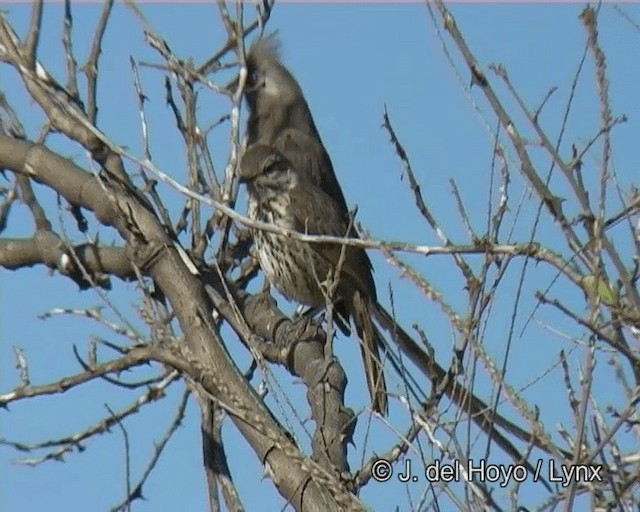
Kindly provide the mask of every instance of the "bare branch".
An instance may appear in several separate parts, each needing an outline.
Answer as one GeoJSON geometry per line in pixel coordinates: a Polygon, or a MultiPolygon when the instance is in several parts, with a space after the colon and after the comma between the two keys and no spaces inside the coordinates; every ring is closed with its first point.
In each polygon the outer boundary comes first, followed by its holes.
{"type": "Polygon", "coordinates": [[[137,499],[143,499],[142,489],[159,460],[162,453],[168,442],[181,424],[184,417],[186,407],[190,393],[185,391],[182,396],[177,408],[175,416],[164,435],[158,443],[154,443],[154,449],[153,454],[138,482],[131,488],[129,479],[127,477],[127,495],[124,501],[111,509],[113,512],[130,509],[133,502],[137,499]]]}
{"type": "Polygon", "coordinates": [[[73,48],[73,43],[71,35],[73,24],[73,18],[71,12],[71,4],[70,0],[65,0],[65,12],[63,26],[63,31],[62,40],[65,51],[65,55],[67,64],[67,89],[71,96],[79,100],[79,95],[77,79],[77,62],[74,55],[73,48]]]}
{"type": "Polygon", "coordinates": [[[99,62],[99,58],[102,48],[102,44],[107,25],[113,6],[113,0],[106,0],[103,5],[103,9],[95,31],[90,53],[87,61],[83,68],[87,79],[87,116],[90,123],[95,126],[97,122],[97,114],[98,110],[97,101],[97,85],[99,62]]]}
{"type": "Polygon", "coordinates": [[[26,62],[32,70],[35,69],[37,49],[39,41],[42,19],[43,0],[35,0],[33,7],[31,20],[27,38],[24,47],[26,62]]]}

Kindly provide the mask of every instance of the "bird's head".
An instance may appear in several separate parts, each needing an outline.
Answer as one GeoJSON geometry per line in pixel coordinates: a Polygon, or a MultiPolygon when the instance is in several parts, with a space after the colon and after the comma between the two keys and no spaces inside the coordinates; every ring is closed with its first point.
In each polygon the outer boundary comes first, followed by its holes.
{"type": "Polygon", "coordinates": [[[288,190],[297,184],[297,176],[288,159],[279,151],[270,145],[261,143],[257,143],[250,146],[245,152],[241,159],[237,175],[241,183],[246,183],[250,191],[260,190],[281,191],[288,190]]]}
{"type": "Polygon", "coordinates": [[[251,110],[255,109],[261,104],[269,104],[273,101],[277,101],[281,104],[303,100],[302,90],[294,77],[281,62],[279,51],[280,45],[276,31],[254,42],[251,46],[246,58],[247,70],[247,79],[244,91],[246,100],[251,110]]]}

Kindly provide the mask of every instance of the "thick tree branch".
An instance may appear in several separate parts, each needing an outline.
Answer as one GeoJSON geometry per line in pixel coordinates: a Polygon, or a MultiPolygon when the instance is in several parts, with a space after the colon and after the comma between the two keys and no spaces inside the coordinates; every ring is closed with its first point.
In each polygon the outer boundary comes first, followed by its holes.
{"type": "Polygon", "coordinates": [[[308,461],[291,442],[255,393],[248,385],[232,361],[218,336],[211,314],[208,298],[201,283],[189,272],[157,218],[135,192],[121,182],[107,179],[100,180],[76,167],[72,162],[57,155],[42,146],[0,136],[0,166],[30,177],[54,189],[71,203],[92,211],[101,223],[115,227],[128,244],[135,263],[152,277],[174,308],[189,347],[197,361],[206,362],[207,368],[215,377],[208,380],[203,377],[204,368],[195,373],[178,358],[163,359],[164,362],[188,374],[203,386],[216,399],[230,403],[233,420],[261,460],[271,468],[273,480],[280,491],[296,509],[315,510],[333,510],[358,509],[362,506],[334,478],[308,461]]]}

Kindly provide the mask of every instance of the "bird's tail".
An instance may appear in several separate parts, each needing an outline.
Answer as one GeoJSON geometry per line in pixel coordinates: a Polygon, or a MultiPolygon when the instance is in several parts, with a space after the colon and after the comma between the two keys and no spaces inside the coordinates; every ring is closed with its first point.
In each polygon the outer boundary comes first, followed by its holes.
{"type": "Polygon", "coordinates": [[[473,421],[509,454],[516,460],[520,461],[522,456],[517,449],[496,427],[500,427],[525,442],[534,445],[548,453],[554,455],[559,453],[566,457],[570,458],[572,454],[548,442],[550,439],[531,433],[520,427],[497,412],[490,406],[457,381],[456,376],[440,366],[432,356],[424,350],[398,325],[393,317],[380,304],[369,304],[369,310],[375,319],[388,333],[404,354],[436,385],[459,407],[461,411],[465,411],[473,421]]]}
{"type": "Polygon", "coordinates": [[[379,333],[372,323],[371,311],[372,303],[357,291],[353,297],[350,309],[357,333],[360,340],[360,345],[368,387],[371,398],[372,408],[381,415],[386,415],[388,411],[387,388],[379,348],[383,343],[378,339],[379,333]]]}

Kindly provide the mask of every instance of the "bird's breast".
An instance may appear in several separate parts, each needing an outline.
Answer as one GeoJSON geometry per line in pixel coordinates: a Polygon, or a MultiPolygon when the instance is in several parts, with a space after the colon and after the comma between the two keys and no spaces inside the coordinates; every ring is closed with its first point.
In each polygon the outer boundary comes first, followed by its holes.
{"type": "MultiPolygon", "coordinates": [[[[317,306],[324,305],[325,299],[317,282],[327,275],[326,270],[314,255],[308,244],[294,238],[267,231],[263,229],[254,229],[253,234],[259,262],[262,269],[270,283],[288,298],[308,305],[317,306]],[[318,272],[311,270],[318,265],[318,272]]],[[[293,219],[288,210],[290,204],[285,193],[272,200],[257,200],[250,204],[250,216],[258,221],[290,230],[295,230],[293,219]]]]}

